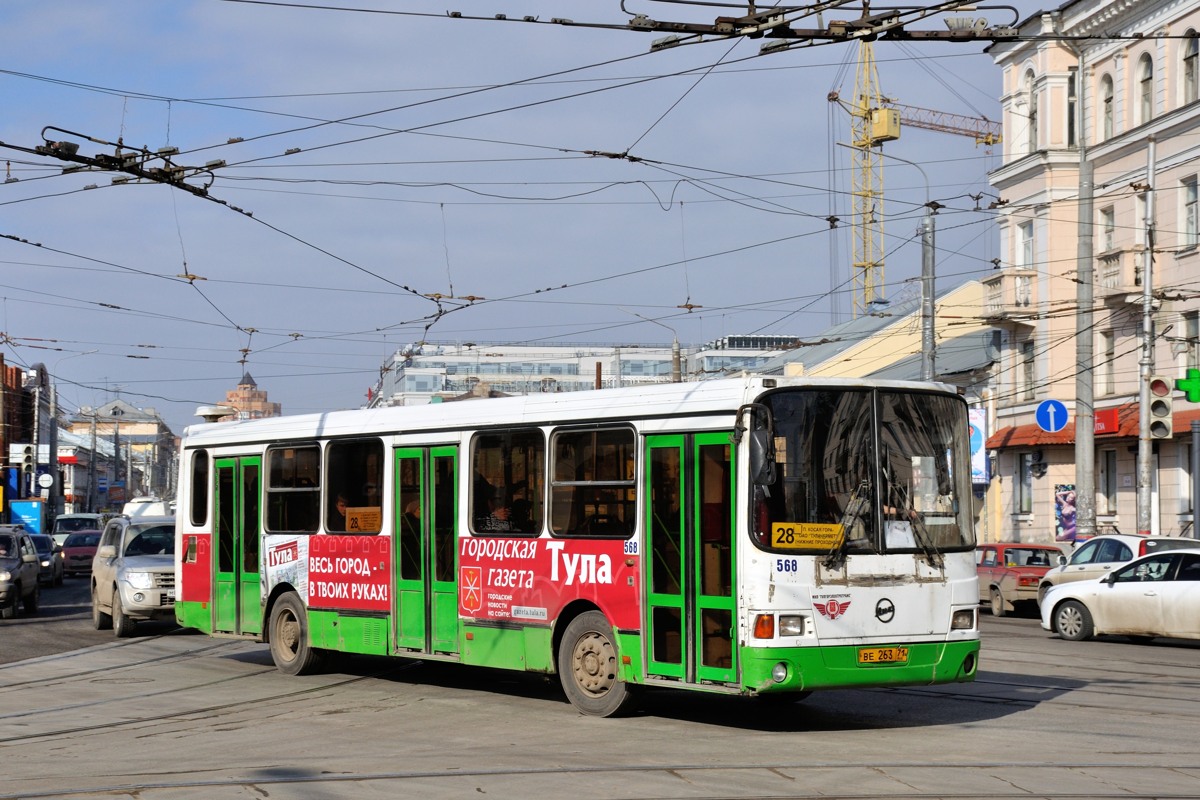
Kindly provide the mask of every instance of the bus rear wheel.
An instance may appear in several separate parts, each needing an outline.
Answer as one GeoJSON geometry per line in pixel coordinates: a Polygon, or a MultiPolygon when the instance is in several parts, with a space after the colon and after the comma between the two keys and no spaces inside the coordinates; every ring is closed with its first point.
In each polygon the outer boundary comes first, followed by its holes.
{"type": "Polygon", "coordinates": [[[592,716],[609,717],[627,712],[633,703],[634,693],[629,685],[619,678],[619,655],[613,638],[612,627],[604,615],[597,611],[589,611],[578,616],[567,625],[558,653],[558,670],[564,691],[569,701],[581,712],[592,716]]]}
{"type": "Polygon", "coordinates": [[[318,652],[309,645],[306,610],[297,593],[289,592],[279,597],[272,610],[269,629],[270,639],[270,651],[277,669],[286,674],[293,675],[302,675],[314,671],[319,662],[318,652]]]}

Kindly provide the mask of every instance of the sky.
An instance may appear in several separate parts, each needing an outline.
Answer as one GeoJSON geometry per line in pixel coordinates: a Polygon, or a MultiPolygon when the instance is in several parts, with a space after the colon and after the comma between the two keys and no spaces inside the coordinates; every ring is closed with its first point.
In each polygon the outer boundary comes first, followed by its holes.
{"type": "MultiPolygon", "coordinates": [[[[651,52],[656,33],[522,22],[525,16],[623,26],[635,12],[660,20],[709,23],[730,10],[651,0],[574,3],[523,0],[293,3],[234,0],[3,0],[0,21],[8,35],[0,59],[0,151],[7,164],[0,195],[0,323],[7,365],[46,364],[67,412],[116,398],[157,411],[177,435],[195,421],[196,406],[221,402],[246,371],[288,414],[360,407],[389,354],[411,343],[550,344],[701,344],[727,335],[756,333],[813,336],[852,313],[850,115],[827,96],[853,94],[858,45],[843,43],[758,55],[762,39],[720,39],[651,52]],[[206,197],[156,182],[111,183],[117,172],[67,171],[68,162],[26,152],[45,141],[74,141],[83,156],[168,147],[206,197]]],[[[884,145],[885,297],[915,297],[921,257],[916,230],[927,199],[940,201],[936,259],[939,290],[986,274],[1000,254],[987,174],[1000,165],[999,151],[962,136],[906,128],[900,140],[884,145]]],[[[874,46],[882,94],[908,105],[997,120],[1000,77],[982,43],[879,43],[874,46]]],[[[1012,12],[975,11],[1008,25],[1012,12]]],[[[1022,17],[1039,7],[1018,2],[1022,17]]]]}

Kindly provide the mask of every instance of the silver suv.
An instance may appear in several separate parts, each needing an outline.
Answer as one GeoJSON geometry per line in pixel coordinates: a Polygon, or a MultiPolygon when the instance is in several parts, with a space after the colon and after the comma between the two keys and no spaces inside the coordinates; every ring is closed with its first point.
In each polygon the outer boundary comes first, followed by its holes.
{"type": "Polygon", "coordinates": [[[173,517],[140,517],[133,519],[120,515],[108,521],[104,529],[92,565],[92,606],[93,622],[96,629],[113,628],[118,638],[133,635],[138,620],[174,620],[175,584],[174,558],[175,538],[175,521],[173,517]]]}

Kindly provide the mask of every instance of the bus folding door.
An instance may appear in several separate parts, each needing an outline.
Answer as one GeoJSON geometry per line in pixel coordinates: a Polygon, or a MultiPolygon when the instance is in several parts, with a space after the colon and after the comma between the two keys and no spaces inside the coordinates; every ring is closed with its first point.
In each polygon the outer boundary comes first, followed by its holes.
{"type": "Polygon", "coordinates": [[[403,448],[395,451],[395,480],[396,604],[396,644],[399,651],[451,654],[458,653],[459,624],[456,573],[457,539],[455,494],[457,449],[453,447],[403,448]]]}
{"type": "Polygon", "coordinates": [[[262,608],[260,583],[261,493],[261,457],[221,458],[215,460],[214,505],[216,516],[215,576],[213,586],[213,631],[255,635],[262,631],[262,608]]]}
{"type": "Polygon", "coordinates": [[[648,436],[645,464],[648,491],[646,505],[646,642],[648,675],[690,682],[729,683],[737,680],[735,639],[736,613],[733,573],[735,560],[734,517],[734,477],[731,439],[729,433],[648,436]]]}

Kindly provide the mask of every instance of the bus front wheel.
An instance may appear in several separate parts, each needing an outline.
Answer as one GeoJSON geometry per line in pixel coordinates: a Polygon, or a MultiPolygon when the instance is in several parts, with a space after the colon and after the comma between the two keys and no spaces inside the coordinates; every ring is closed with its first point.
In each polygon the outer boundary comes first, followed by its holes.
{"type": "Polygon", "coordinates": [[[584,714],[603,717],[618,715],[628,710],[633,701],[633,691],[619,676],[619,655],[613,637],[612,627],[604,615],[597,611],[589,611],[578,616],[568,624],[562,639],[558,655],[558,670],[564,691],[569,701],[584,714]]]}
{"type": "Polygon", "coordinates": [[[277,669],[286,674],[293,675],[307,674],[315,669],[318,663],[318,654],[309,642],[306,610],[297,593],[289,592],[280,596],[273,607],[270,620],[270,651],[277,669]]]}

